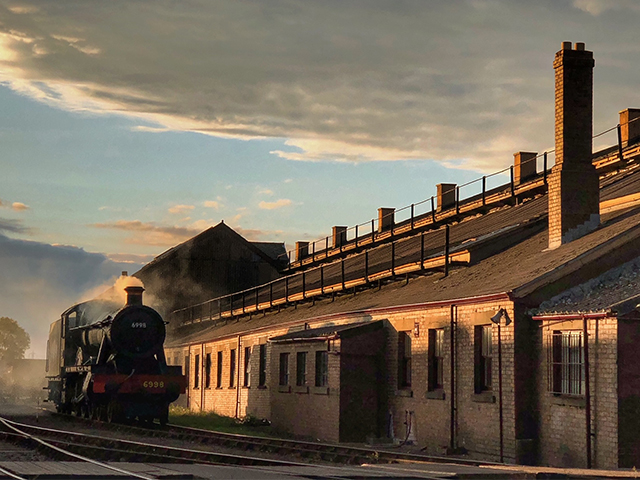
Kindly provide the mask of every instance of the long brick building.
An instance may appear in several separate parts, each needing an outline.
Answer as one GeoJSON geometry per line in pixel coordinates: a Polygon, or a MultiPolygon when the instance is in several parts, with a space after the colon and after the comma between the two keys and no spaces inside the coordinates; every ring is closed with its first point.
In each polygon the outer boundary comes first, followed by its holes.
{"type": "Polygon", "coordinates": [[[430,210],[397,222],[392,209],[380,209],[377,227],[349,235],[345,227],[335,227],[323,246],[299,241],[296,256],[281,272],[282,277],[175,311],[170,320],[179,327],[167,345],[167,358],[189,372],[189,389],[183,401],[190,409],[240,417],[248,415],[270,419],[274,425],[300,435],[328,441],[369,441],[375,439],[417,443],[430,453],[464,452],[486,459],[521,463],[610,468],[640,464],[640,447],[631,432],[639,422],[640,378],[636,365],[639,310],[629,298],[616,298],[604,306],[584,310],[578,301],[563,313],[561,300],[575,290],[605,278],[615,291],[621,264],[633,270],[640,255],[640,120],[639,109],[621,111],[618,145],[592,154],[592,115],[593,55],[583,45],[564,42],[553,63],[556,76],[555,166],[536,169],[537,153],[517,152],[509,184],[482,193],[462,201],[457,186],[442,183],[430,210]]]}

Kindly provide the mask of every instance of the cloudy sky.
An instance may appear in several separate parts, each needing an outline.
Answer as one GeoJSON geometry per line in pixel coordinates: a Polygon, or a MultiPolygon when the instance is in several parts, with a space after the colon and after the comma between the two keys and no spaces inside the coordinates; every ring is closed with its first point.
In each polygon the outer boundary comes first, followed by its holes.
{"type": "MultiPolygon", "coordinates": [[[[618,110],[640,106],[639,1],[630,0],[468,0],[299,0],[65,1],[0,0],[0,313],[20,320],[32,336],[36,355],[40,357],[49,324],[66,306],[90,295],[123,269],[133,271],[162,251],[223,220],[251,240],[295,242],[327,235],[332,225],[352,225],[371,219],[379,206],[401,207],[434,195],[436,182],[462,183],[508,166],[517,150],[541,152],[553,148],[553,57],[563,40],[583,41],[596,57],[594,134],[616,124],[618,110]]],[[[614,137],[604,137],[596,145],[613,143],[614,137]]]]}

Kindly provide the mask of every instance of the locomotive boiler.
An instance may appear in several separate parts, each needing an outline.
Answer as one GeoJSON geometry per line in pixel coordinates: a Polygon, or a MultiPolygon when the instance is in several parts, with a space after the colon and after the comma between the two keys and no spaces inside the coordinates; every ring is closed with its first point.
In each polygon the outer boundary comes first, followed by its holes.
{"type": "Polygon", "coordinates": [[[107,300],[93,300],[75,305],[66,310],[57,321],[51,325],[47,349],[48,400],[54,403],[59,412],[69,413],[116,422],[137,419],[143,422],[152,422],[157,418],[163,426],[167,422],[169,405],[186,389],[186,378],[182,373],[182,366],[167,366],[163,347],[166,334],[165,323],[159,313],[142,303],[143,286],[130,286],[125,289],[127,296],[126,306],[107,300]]]}

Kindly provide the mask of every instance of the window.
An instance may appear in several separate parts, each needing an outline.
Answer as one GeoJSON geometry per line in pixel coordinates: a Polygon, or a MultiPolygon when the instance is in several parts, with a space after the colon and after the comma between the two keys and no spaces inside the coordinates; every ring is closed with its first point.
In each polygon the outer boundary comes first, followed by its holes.
{"type": "Polygon", "coordinates": [[[428,332],[428,390],[433,391],[438,390],[443,388],[444,370],[444,329],[430,329],[428,332]]]}
{"type": "Polygon", "coordinates": [[[410,332],[399,332],[398,341],[398,388],[406,388],[411,386],[411,341],[410,332]]]}
{"type": "Polygon", "coordinates": [[[229,373],[230,371],[229,387],[234,387],[235,385],[236,367],[236,349],[231,349],[230,352],[230,362],[229,373]]]}
{"type": "Polygon", "coordinates": [[[315,369],[316,373],[315,378],[315,386],[319,387],[323,387],[328,386],[328,351],[316,351],[316,362],[315,369]]]}
{"type": "Polygon", "coordinates": [[[216,387],[218,388],[222,388],[222,384],[223,364],[223,353],[222,351],[218,351],[217,356],[217,370],[216,387]]]}
{"type": "Polygon", "coordinates": [[[584,356],[583,331],[554,331],[552,335],[552,339],[550,351],[551,357],[549,362],[550,370],[549,372],[550,376],[549,386],[552,393],[570,395],[584,395],[585,389],[585,373],[584,356]]]}
{"type": "Polygon", "coordinates": [[[190,357],[188,354],[184,356],[184,362],[185,374],[188,386],[190,379],[190,357]]]}
{"type": "Polygon", "coordinates": [[[212,364],[211,353],[207,353],[206,355],[205,366],[205,388],[210,388],[211,386],[211,368],[212,364]]]}
{"type": "Polygon", "coordinates": [[[492,389],[492,325],[475,326],[474,337],[475,365],[475,394],[492,389]]]}
{"type": "Polygon", "coordinates": [[[250,361],[251,355],[251,347],[246,347],[244,350],[244,387],[250,387],[250,381],[251,365],[250,361]]]}
{"type": "Polygon", "coordinates": [[[199,388],[200,372],[200,355],[198,354],[196,355],[195,356],[194,377],[194,388],[199,388]]]}
{"type": "Polygon", "coordinates": [[[279,366],[279,385],[285,386],[289,384],[289,353],[281,353],[279,359],[280,359],[279,366]]]}
{"type": "Polygon", "coordinates": [[[307,352],[297,352],[296,367],[296,386],[302,386],[306,385],[306,364],[307,352]]]}
{"type": "Polygon", "coordinates": [[[259,352],[259,386],[263,387],[266,385],[267,369],[267,344],[261,344],[259,352]]]}

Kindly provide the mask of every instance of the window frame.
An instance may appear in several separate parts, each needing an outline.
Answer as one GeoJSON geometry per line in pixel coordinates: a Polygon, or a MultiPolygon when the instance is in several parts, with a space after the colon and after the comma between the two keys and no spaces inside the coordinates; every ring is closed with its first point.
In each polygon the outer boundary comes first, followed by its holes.
{"type": "Polygon", "coordinates": [[[195,389],[199,389],[200,387],[199,382],[200,384],[200,359],[201,355],[199,354],[195,354],[194,359],[194,377],[193,388],[195,389]]]}
{"type": "Polygon", "coordinates": [[[296,386],[307,386],[307,351],[302,351],[300,352],[296,352],[296,386]]]}
{"type": "Polygon", "coordinates": [[[328,380],[328,350],[318,350],[315,354],[315,387],[327,387],[329,383],[328,380]]]}
{"type": "Polygon", "coordinates": [[[243,386],[247,388],[251,387],[251,355],[252,347],[250,346],[244,348],[244,359],[243,386]]]}
{"type": "Polygon", "coordinates": [[[222,352],[221,350],[217,352],[217,363],[216,367],[217,367],[216,371],[217,375],[216,382],[216,388],[222,388],[223,366],[223,350],[222,352]]]}
{"type": "Polygon", "coordinates": [[[584,332],[580,330],[554,330],[550,335],[548,353],[548,391],[555,396],[584,397],[586,388],[586,377],[584,357],[584,332]]]}
{"type": "Polygon", "coordinates": [[[205,379],[204,377],[205,388],[207,389],[211,388],[211,374],[212,360],[212,356],[211,352],[207,353],[206,352],[205,361],[205,379]]]}
{"type": "Polygon", "coordinates": [[[493,390],[493,377],[492,373],[493,361],[493,324],[487,324],[485,325],[476,325],[474,329],[474,390],[476,394],[480,394],[484,392],[489,392],[493,390]]]}
{"type": "Polygon", "coordinates": [[[407,389],[411,388],[412,378],[412,374],[411,370],[412,364],[412,356],[411,331],[399,331],[398,336],[398,389],[407,389]]]}
{"type": "Polygon", "coordinates": [[[428,374],[427,391],[436,391],[444,389],[444,338],[445,328],[428,329],[428,374]]]}
{"type": "Polygon", "coordinates": [[[279,356],[279,386],[288,386],[290,381],[289,368],[289,352],[281,352],[279,356]]]}
{"type": "Polygon", "coordinates": [[[237,356],[237,350],[234,348],[230,350],[230,357],[229,372],[230,376],[229,383],[229,388],[235,388],[236,384],[236,380],[237,356]]]}
{"type": "Polygon", "coordinates": [[[259,387],[265,387],[267,379],[267,344],[261,344],[259,351],[259,387]]]}

